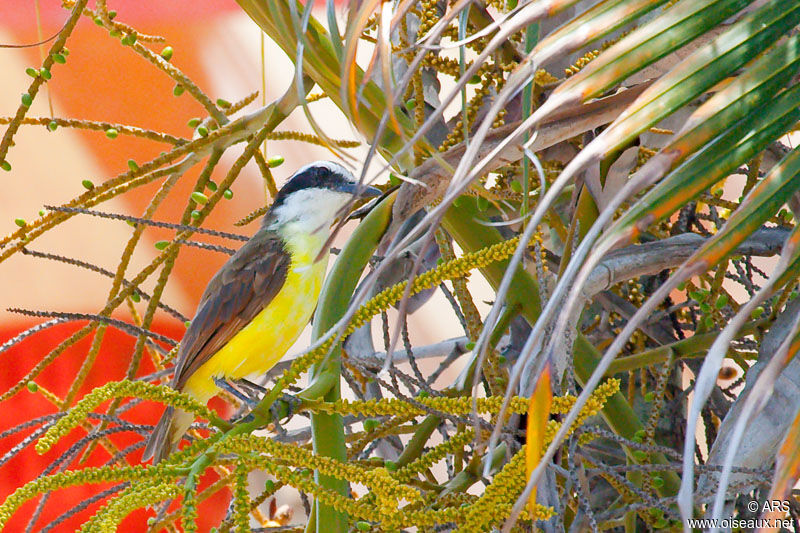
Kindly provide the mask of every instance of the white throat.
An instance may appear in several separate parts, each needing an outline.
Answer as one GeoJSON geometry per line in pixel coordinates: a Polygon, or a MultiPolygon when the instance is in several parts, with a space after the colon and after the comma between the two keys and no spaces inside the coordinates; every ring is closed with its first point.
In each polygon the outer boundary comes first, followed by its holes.
{"type": "Polygon", "coordinates": [[[321,233],[327,235],[331,226],[337,215],[352,196],[346,193],[319,188],[311,188],[297,191],[288,196],[282,205],[275,209],[270,228],[284,234],[304,234],[321,233]]]}

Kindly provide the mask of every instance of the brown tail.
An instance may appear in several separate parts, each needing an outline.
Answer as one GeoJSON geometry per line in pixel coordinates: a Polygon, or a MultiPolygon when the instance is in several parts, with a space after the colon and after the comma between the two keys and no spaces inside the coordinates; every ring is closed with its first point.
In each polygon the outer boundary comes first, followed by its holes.
{"type": "Polygon", "coordinates": [[[152,457],[154,465],[159,463],[176,450],[182,437],[189,428],[194,418],[192,414],[172,407],[168,407],[155,427],[153,432],[149,438],[143,454],[142,462],[146,461],[152,457]]]}

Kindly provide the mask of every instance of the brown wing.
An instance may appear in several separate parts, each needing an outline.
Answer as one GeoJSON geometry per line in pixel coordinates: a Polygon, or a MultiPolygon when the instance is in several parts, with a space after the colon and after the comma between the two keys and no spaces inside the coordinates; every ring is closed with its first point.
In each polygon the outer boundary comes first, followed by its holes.
{"type": "Polygon", "coordinates": [[[208,360],[268,305],[284,284],[291,261],[289,253],[284,249],[282,239],[272,231],[261,229],[243,247],[238,250],[210,281],[203,295],[196,314],[185,334],[179,350],[173,384],[174,388],[181,390],[191,375],[208,360]]]}

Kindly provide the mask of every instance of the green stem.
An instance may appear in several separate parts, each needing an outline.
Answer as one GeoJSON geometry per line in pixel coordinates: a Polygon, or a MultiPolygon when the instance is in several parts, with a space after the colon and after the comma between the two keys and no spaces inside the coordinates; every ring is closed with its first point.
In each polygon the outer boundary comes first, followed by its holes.
{"type": "MultiPolygon", "coordinates": [[[[605,374],[609,377],[619,373],[646,367],[667,361],[671,353],[677,358],[700,357],[713,344],[720,332],[716,330],[700,334],[666,345],[661,346],[633,355],[618,358],[610,364],[605,374]]],[[[758,320],[747,323],[739,330],[737,338],[754,333],[767,324],[768,320],[758,320]]]]}
{"type": "MultiPolygon", "coordinates": [[[[522,184],[523,200],[520,209],[520,215],[524,217],[529,211],[530,175],[530,162],[528,158],[524,156],[522,166],[522,184]]],[[[531,115],[533,108],[533,87],[535,82],[533,80],[523,88],[522,103],[522,116],[527,117],[531,115]]],[[[525,50],[526,54],[531,52],[538,41],[539,37],[539,22],[531,23],[526,29],[525,42],[525,50]]],[[[529,139],[529,135],[527,132],[523,138],[526,143],[529,139]]],[[[523,229],[527,220],[523,221],[523,229]]],[[[544,176],[539,177],[544,181],[544,176]]]]}
{"type": "MultiPolygon", "coordinates": [[[[362,272],[389,224],[394,197],[390,196],[374,208],[356,229],[339,255],[325,281],[319,300],[313,323],[312,340],[320,339],[345,313],[362,272]]],[[[340,414],[311,414],[312,443],[315,454],[335,459],[343,463],[347,462],[343,420],[340,414]]],[[[312,367],[310,371],[311,384],[306,390],[312,389],[316,395],[322,393],[322,383],[330,388],[322,397],[325,402],[333,402],[340,399],[341,349],[338,343],[322,363],[312,367]]],[[[315,520],[309,520],[307,531],[342,533],[348,531],[348,515],[316,500],[313,509],[315,520]]],[[[338,479],[315,472],[315,481],[321,488],[333,490],[344,496],[349,497],[349,487],[347,481],[338,479]]]]}
{"type": "Polygon", "coordinates": [[[401,467],[406,465],[420,456],[424,449],[426,443],[432,434],[441,422],[440,418],[434,415],[428,415],[418,427],[416,432],[406,446],[396,462],[397,466],[401,467]]]}
{"type": "Polygon", "coordinates": [[[297,394],[298,397],[304,400],[317,400],[324,397],[331,389],[333,389],[338,379],[338,376],[332,373],[322,373],[307,387],[297,394]]]}
{"type": "Polygon", "coordinates": [[[564,244],[564,249],[559,267],[559,276],[564,272],[572,256],[573,249],[573,245],[581,242],[596,220],[599,214],[597,206],[585,185],[580,191],[578,201],[575,210],[564,244]]]}
{"type": "MultiPolygon", "coordinates": [[[[440,494],[440,498],[448,494],[464,492],[481,479],[481,474],[484,469],[484,463],[490,458],[486,454],[481,461],[474,460],[463,470],[457,474],[445,485],[443,490],[440,494]]],[[[491,456],[492,471],[497,470],[505,462],[507,451],[507,447],[505,443],[500,443],[495,449],[491,456]]]]}

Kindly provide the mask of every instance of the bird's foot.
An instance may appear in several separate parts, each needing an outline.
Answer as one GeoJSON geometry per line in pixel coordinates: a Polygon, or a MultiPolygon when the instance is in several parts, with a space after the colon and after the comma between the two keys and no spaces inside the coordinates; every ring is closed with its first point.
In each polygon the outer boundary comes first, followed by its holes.
{"type": "Polygon", "coordinates": [[[282,394],[281,397],[276,400],[270,408],[273,418],[276,423],[281,420],[290,418],[298,409],[302,405],[302,400],[290,394],[282,394]]]}
{"type": "Polygon", "coordinates": [[[242,386],[239,381],[232,382],[224,378],[218,377],[214,377],[213,380],[216,385],[221,389],[226,391],[251,408],[255,406],[259,401],[258,394],[246,385],[242,386]]]}
{"type": "MultiPolygon", "coordinates": [[[[244,379],[232,381],[219,377],[214,377],[213,381],[219,388],[228,392],[243,403],[243,404],[252,410],[258,403],[261,396],[267,391],[263,387],[244,379]]],[[[294,413],[298,411],[302,403],[301,399],[289,394],[282,394],[279,398],[275,400],[270,408],[274,426],[277,431],[281,431],[280,421],[290,418],[294,413]]]]}
{"type": "Polygon", "coordinates": [[[268,392],[266,388],[256,383],[244,378],[241,378],[234,381],[234,382],[240,389],[245,390],[253,397],[257,397],[262,394],[262,396],[268,392]]]}

